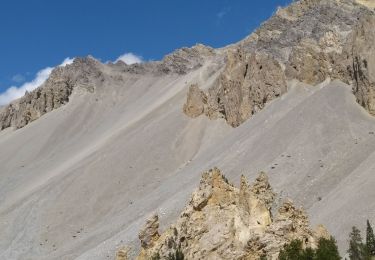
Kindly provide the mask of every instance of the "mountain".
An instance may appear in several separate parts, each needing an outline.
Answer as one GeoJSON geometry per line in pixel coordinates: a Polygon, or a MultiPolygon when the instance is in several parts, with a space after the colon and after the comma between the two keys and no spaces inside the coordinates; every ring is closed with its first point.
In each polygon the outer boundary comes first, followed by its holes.
{"type": "Polygon", "coordinates": [[[279,10],[246,39],[224,48],[215,49],[202,45],[177,50],[160,61],[129,65],[122,62],[103,64],[91,57],[76,58],[72,64],[56,68],[43,85],[0,110],[0,243],[0,259],[113,259],[118,249],[125,245],[132,247],[130,255],[135,256],[139,251],[138,232],[151,214],[158,212],[161,231],[175,222],[198,183],[202,172],[218,166],[231,182],[238,180],[242,174],[254,180],[260,171],[267,171],[270,183],[279,197],[290,197],[297,205],[304,205],[313,226],[322,223],[338,241],[341,252],[345,252],[351,226],[361,224],[367,219],[374,220],[375,168],[375,86],[374,31],[375,19],[372,1],[338,0],[301,0],[279,10]]]}

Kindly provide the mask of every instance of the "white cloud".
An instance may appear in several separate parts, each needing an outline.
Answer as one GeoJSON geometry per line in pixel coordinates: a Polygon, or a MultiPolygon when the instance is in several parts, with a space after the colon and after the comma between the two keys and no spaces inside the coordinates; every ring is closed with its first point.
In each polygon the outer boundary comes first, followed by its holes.
{"type": "MultiPolygon", "coordinates": [[[[51,73],[54,68],[52,67],[46,67],[38,72],[33,80],[29,82],[27,82],[18,87],[17,86],[13,86],[9,87],[6,91],[0,94],[0,106],[2,105],[6,105],[12,101],[21,97],[25,94],[26,91],[31,91],[35,89],[41,85],[47,80],[51,73]]],[[[67,58],[58,66],[65,66],[72,63],[74,59],[67,58]]]]}
{"type": "Polygon", "coordinates": [[[21,74],[17,74],[12,77],[12,81],[17,82],[15,83],[20,83],[25,81],[25,77],[21,74]]]}
{"type": "Polygon", "coordinates": [[[132,53],[125,53],[117,58],[115,62],[121,61],[120,60],[129,65],[137,63],[141,63],[143,62],[143,58],[132,53]]]}
{"type": "Polygon", "coordinates": [[[64,66],[72,64],[74,60],[74,58],[66,57],[68,58],[65,58],[63,62],[58,66],[64,66]]]}

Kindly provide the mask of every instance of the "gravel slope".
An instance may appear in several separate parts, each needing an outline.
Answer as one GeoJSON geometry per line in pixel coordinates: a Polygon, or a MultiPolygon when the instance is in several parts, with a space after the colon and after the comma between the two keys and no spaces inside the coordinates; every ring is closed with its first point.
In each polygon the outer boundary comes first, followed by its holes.
{"type": "Polygon", "coordinates": [[[352,224],[363,227],[366,219],[375,220],[375,188],[374,168],[375,164],[375,120],[356,103],[349,86],[335,82],[313,87],[291,82],[288,93],[267,105],[264,110],[236,129],[230,128],[223,120],[211,121],[203,117],[192,120],[181,113],[188,86],[193,83],[200,83],[205,89],[217,75],[213,74],[212,63],[184,76],[142,77],[130,75],[120,85],[104,85],[93,94],[76,91],[68,104],[46,115],[22,129],[15,131],[10,129],[0,132],[0,231],[0,259],[113,259],[117,247],[126,244],[138,248],[137,233],[145,219],[154,211],[159,211],[163,227],[173,221],[198,183],[202,172],[214,166],[220,167],[231,181],[238,183],[240,174],[246,174],[251,180],[261,170],[268,172],[271,183],[279,194],[290,197],[307,208],[314,224],[323,223],[338,238],[341,249],[345,251],[347,235],[352,224]]]}

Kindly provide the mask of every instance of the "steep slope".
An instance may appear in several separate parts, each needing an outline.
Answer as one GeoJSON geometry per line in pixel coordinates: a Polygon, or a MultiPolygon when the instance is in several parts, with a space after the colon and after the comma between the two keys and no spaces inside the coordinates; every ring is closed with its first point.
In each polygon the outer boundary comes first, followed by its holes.
{"type": "Polygon", "coordinates": [[[129,66],[120,61],[115,64],[103,64],[96,60],[90,56],[86,58],[75,58],[71,65],[59,66],[54,69],[47,81],[34,91],[25,93],[25,96],[12,102],[8,105],[0,108],[0,130],[10,127],[18,129],[39,118],[45,114],[67,103],[74,89],[84,90],[93,93],[98,87],[108,84],[122,84],[124,74],[142,75],[146,74],[156,76],[171,74],[182,75],[201,66],[205,59],[214,55],[215,51],[211,48],[201,45],[197,45],[191,48],[182,48],[167,56],[161,62],[151,62],[143,64],[137,64],[129,66]]]}
{"type": "Polygon", "coordinates": [[[368,112],[373,113],[374,64],[372,40],[374,19],[372,11],[349,0],[304,0],[280,11],[251,36],[237,44],[216,50],[201,45],[176,51],[162,61],[128,66],[124,63],[102,64],[92,58],[80,58],[64,68],[58,68],[43,86],[0,110],[0,161],[0,259],[111,259],[119,247],[125,244],[132,246],[131,255],[136,255],[139,248],[138,231],[150,214],[158,212],[162,230],[175,220],[199,181],[201,172],[218,165],[231,181],[238,180],[241,173],[252,179],[262,170],[267,171],[274,190],[282,197],[287,196],[307,209],[313,224],[323,223],[338,240],[341,251],[345,251],[347,235],[352,225],[362,226],[366,218],[374,220],[375,178],[372,173],[375,166],[375,120],[368,112]],[[300,39],[300,32],[306,29],[307,39],[300,39]],[[337,78],[345,82],[326,80],[326,77],[337,78]],[[321,84],[313,87],[305,83],[321,84]],[[196,118],[192,120],[182,112],[196,118]]]}
{"type": "Polygon", "coordinates": [[[173,221],[199,180],[199,173],[215,165],[223,169],[229,178],[235,180],[241,172],[253,179],[260,170],[269,171],[270,181],[276,192],[290,197],[298,203],[305,205],[314,224],[324,223],[332,234],[336,236],[343,250],[346,245],[346,236],[352,224],[360,224],[367,218],[374,219],[372,194],[375,181],[370,170],[375,166],[372,159],[375,149],[375,120],[357,105],[349,87],[337,82],[323,87],[296,86],[280,99],[273,102],[250,121],[235,129],[228,127],[224,121],[208,121],[203,117],[192,121],[183,116],[181,109],[189,82],[198,80],[211,81],[205,77],[209,65],[182,77],[128,79],[126,86],[103,86],[103,92],[73,94],[71,102],[17,131],[4,130],[0,135],[1,195],[1,257],[7,259],[101,259],[114,256],[116,248],[128,243],[135,250],[139,247],[137,236],[139,229],[150,214],[155,211],[159,212],[162,227],[173,221]],[[354,178],[360,185],[348,185],[354,178]],[[359,173],[367,178],[359,178],[359,173]]]}
{"type": "MultiPolygon", "coordinates": [[[[0,207],[2,235],[1,240],[1,258],[10,259],[28,258],[37,259],[60,259],[64,256],[68,259],[72,259],[110,237],[147,210],[147,206],[138,204],[135,199],[144,196],[180,168],[187,165],[204,143],[209,144],[214,137],[205,137],[209,133],[214,131],[216,124],[208,124],[207,119],[194,123],[185,118],[181,112],[182,101],[185,95],[186,84],[193,81],[202,83],[210,81],[212,71],[216,71],[214,63],[208,63],[199,70],[183,76],[176,74],[157,76],[150,74],[125,74],[122,80],[109,82],[100,86],[92,93],[76,88],[71,96],[68,104],[49,113],[25,127],[15,131],[7,129],[1,133],[0,149],[1,171],[1,197],[0,207]],[[138,205],[132,214],[123,206],[132,207],[133,203],[138,205]],[[77,232],[83,235],[84,239],[78,237],[77,232]]],[[[153,203],[148,201],[149,207],[153,207],[153,203]]],[[[220,130],[215,134],[220,137],[220,130]]]]}

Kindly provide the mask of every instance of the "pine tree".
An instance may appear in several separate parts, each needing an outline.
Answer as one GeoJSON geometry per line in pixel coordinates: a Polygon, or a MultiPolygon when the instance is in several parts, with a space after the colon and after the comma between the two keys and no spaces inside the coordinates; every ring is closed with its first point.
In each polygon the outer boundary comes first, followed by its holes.
{"type": "Polygon", "coordinates": [[[374,234],[373,229],[368,219],[367,221],[366,238],[366,245],[367,253],[370,259],[372,258],[370,257],[375,257],[375,238],[374,234]]]}
{"type": "Polygon", "coordinates": [[[315,256],[316,253],[314,252],[316,251],[311,248],[305,248],[307,249],[303,250],[301,257],[301,260],[312,260],[316,259],[315,256]]]}
{"type": "Polygon", "coordinates": [[[336,242],[336,241],[332,236],[330,239],[320,238],[318,242],[318,247],[315,254],[316,254],[316,259],[323,260],[340,260],[341,258],[339,254],[338,248],[336,242]]]}
{"type": "Polygon", "coordinates": [[[301,259],[302,251],[302,242],[299,240],[294,240],[289,243],[291,244],[286,244],[279,254],[279,260],[299,260],[301,259]]]}
{"type": "Polygon", "coordinates": [[[353,225],[352,230],[349,236],[350,240],[349,241],[349,248],[348,252],[349,254],[350,260],[365,260],[366,258],[365,248],[362,242],[362,239],[360,234],[360,230],[354,226],[353,225]]]}

